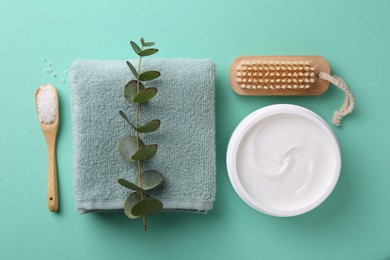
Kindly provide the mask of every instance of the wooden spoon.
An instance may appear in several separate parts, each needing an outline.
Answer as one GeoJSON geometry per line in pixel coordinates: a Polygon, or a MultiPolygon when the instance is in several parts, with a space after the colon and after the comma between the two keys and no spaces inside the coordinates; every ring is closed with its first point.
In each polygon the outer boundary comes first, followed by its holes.
{"type": "Polygon", "coordinates": [[[48,206],[49,210],[53,212],[57,212],[59,206],[58,195],[58,183],[57,179],[56,158],[56,142],[59,125],[59,116],[58,95],[57,90],[53,87],[52,87],[55,93],[56,99],[56,118],[54,122],[46,124],[39,119],[39,115],[37,99],[38,94],[41,89],[42,88],[38,88],[35,93],[35,100],[38,117],[40,125],[47,143],[48,151],[48,206]]]}

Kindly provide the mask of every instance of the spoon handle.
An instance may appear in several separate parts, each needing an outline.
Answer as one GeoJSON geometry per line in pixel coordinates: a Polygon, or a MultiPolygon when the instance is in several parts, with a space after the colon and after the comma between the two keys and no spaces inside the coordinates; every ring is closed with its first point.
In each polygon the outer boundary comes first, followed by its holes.
{"type": "Polygon", "coordinates": [[[57,178],[56,157],[56,148],[55,143],[52,145],[48,145],[48,207],[50,211],[55,212],[58,210],[58,183],[57,178]]]}

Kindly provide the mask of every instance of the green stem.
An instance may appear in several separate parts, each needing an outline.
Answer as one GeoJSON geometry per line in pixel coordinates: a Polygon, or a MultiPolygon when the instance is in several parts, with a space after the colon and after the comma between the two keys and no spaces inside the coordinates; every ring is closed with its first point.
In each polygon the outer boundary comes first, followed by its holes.
{"type": "MultiPolygon", "coordinates": [[[[139,133],[138,129],[139,125],[138,123],[139,119],[139,111],[140,113],[139,103],[136,103],[136,118],[135,122],[136,132],[136,139],[137,151],[140,147],[139,146],[139,133]]],[[[138,175],[140,191],[141,199],[143,199],[142,180],[141,168],[141,164],[140,160],[137,161],[138,171],[138,175]]],[[[141,64],[142,56],[140,56],[138,66],[137,88],[137,95],[139,92],[139,84],[140,80],[139,79],[141,72],[141,64]]],[[[144,215],[143,218],[144,231],[146,231],[147,230],[146,215],[144,215]]],[[[143,46],[142,45],[141,50],[143,50],[143,46]]]]}

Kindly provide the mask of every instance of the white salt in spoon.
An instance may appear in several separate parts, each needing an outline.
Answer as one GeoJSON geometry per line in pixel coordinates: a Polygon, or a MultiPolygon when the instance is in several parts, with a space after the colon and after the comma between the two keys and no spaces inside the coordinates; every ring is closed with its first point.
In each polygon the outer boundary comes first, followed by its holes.
{"type": "Polygon", "coordinates": [[[48,148],[48,207],[50,211],[55,212],[58,210],[58,185],[57,181],[56,158],[56,143],[57,135],[59,124],[59,118],[58,95],[57,90],[51,84],[46,84],[38,88],[35,93],[35,97],[36,107],[41,128],[45,137],[48,148]]]}

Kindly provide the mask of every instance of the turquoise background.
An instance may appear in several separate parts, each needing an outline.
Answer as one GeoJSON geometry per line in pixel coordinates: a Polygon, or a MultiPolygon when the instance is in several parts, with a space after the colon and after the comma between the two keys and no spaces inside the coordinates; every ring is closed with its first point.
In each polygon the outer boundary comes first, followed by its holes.
{"type": "Polygon", "coordinates": [[[315,1],[311,0],[297,1],[268,0],[258,1],[160,1],[156,0],[138,1],[20,1],[2,0],[0,4],[0,105],[0,201],[0,259],[7,259],[225,259],[390,259],[390,152],[389,88],[390,34],[390,1],[315,1]],[[149,218],[149,232],[143,233],[141,221],[130,221],[122,214],[91,214],[79,216],[76,211],[72,190],[72,170],[70,96],[68,83],[60,82],[73,60],[79,58],[104,59],[134,59],[128,41],[142,36],[156,42],[160,51],[156,57],[212,58],[217,64],[216,90],[217,94],[217,198],[214,209],[206,216],[183,213],[165,213],[149,218]],[[323,55],[329,62],[333,71],[348,82],[356,98],[356,110],[346,118],[340,128],[333,128],[339,140],[343,159],[341,177],[333,193],[321,206],[302,216],[287,218],[271,217],[260,213],[247,206],[235,193],[228,179],[225,162],[227,144],[236,125],[250,112],[270,104],[283,103],[297,104],[312,110],[329,122],[335,109],[341,106],[344,94],[334,86],[319,97],[241,97],[233,93],[228,80],[230,63],[240,55],[323,55]],[[33,95],[38,86],[49,82],[56,85],[60,95],[61,125],[58,142],[58,169],[60,188],[60,213],[54,214],[47,211],[47,156],[46,145],[37,120],[33,95]],[[45,57],[53,62],[53,68],[58,76],[54,78],[43,72],[48,66],[41,60],[45,57]]]}

